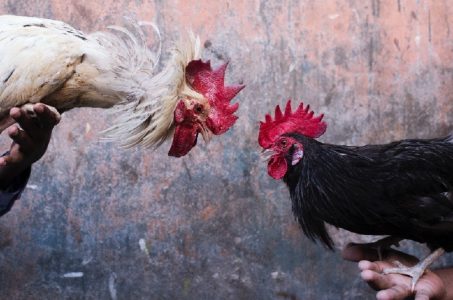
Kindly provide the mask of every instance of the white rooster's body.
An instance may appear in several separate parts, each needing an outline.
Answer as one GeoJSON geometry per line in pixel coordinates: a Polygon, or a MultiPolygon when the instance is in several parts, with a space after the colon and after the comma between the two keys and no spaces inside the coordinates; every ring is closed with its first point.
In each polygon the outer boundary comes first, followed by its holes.
{"type": "Polygon", "coordinates": [[[60,113],[75,107],[96,107],[107,108],[117,105],[118,119],[115,125],[106,131],[110,137],[120,140],[123,145],[130,146],[138,144],[149,146],[161,143],[172,132],[173,114],[179,98],[186,96],[202,99],[201,95],[186,85],[185,68],[190,61],[200,58],[200,41],[192,36],[183,43],[174,48],[168,63],[160,73],[156,74],[154,70],[160,55],[160,49],[155,53],[149,50],[139,24],[128,27],[109,27],[110,31],[85,34],[60,21],[37,18],[6,15],[0,17],[0,122],[6,122],[10,108],[28,103],[42,102],[56,108],[60,113]]]}
{"type": "Polygon", "coordinates": [[[30,103],[41,102],[54,107],[61,113],[75,107],[92,107],[109,108],[114,106],[117,116],[116,124],[105,131],[108,138],[115,139],[125,146],[157,146],[174,134],[169,155],[179,157],[186,155],[196,144],[199,132],[206,140],[212,135],[224,134],[235,122],[237,118],[234,114],[238,108],[238,104],[229,104],[244,85],[224,86],[226,63],[213,71],[209,62],[200,60],[201,50],[200,41],[192,35],[173,47],[168,60],[160,72],[154,72],[160,56],[160,36],[158,30],[154,28],[159,36],[159,46],[155,54],[148,48],[142,27],[150,24],[132,22],[124,27],[110,26],[108,31],[85,34],[60,21],[37,18],[6,15],[0,17],[0,131],[12,123],[7,111],[16,106],[26,106],[30,103]]]}

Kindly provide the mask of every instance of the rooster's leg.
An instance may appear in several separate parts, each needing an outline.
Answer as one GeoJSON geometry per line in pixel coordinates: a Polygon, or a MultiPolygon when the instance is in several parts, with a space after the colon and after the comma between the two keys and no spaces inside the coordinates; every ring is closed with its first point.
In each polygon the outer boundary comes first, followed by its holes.
{"type": "Polygon", "coordinates": [[[429,255],[422,261],[412,267],[406,267],[400,263],[396,262],[399,267],[395,268],[384,269],[383,272],[385,274],[399,274],[406,275],[412,277],[411,287],[411,291],[414,291],[415,286],[419,279],[424,273],[427,268],[438,258],[446,252],[443,248],[439,248],[433,252],[429,255]]]}

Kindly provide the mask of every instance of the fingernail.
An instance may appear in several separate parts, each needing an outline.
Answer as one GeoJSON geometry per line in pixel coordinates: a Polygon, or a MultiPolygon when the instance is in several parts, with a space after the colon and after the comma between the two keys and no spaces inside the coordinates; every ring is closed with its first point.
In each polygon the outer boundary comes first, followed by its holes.
{"type": "Polygon", "coordinates": [[[358,265],[359,269],[364,270],[364,269],[368,269],[369,263],[371,262],[364,260],[363,260],[359,262],[358,265]]]}
{"type": "Polygon", "coordinates": [[[35,112],[39,113],[43,113],[44,111],[44,106],[41,104],[36,104],[34,108],[35,112]]]}
{"type": "Polygon", "coordinates": [[[12,137],[17,136],[19,132],[19,128],[18,130],[17,126],[15,126],[10,129],[9,130],[9,135],[12,137]]]}
{"type": "Polygon", "coordinates": [[[10,112],[10,116],[14,118],[20,117],[21,113],[21,110],[19,108],[13,107],[15,108],[11,108],[10,112]]]}
{"type": "Polygon", "coordinates": [[[371,281],[373,278],[373,272],[369,270],[365,270],[361,272],[361,275],[360,273],[362,279],[366,281],[371,281]]]}

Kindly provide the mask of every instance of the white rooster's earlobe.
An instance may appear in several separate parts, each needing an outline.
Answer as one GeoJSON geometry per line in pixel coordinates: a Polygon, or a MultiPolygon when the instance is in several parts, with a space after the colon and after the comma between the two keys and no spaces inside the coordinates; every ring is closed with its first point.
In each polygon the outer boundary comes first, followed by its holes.
{"type": "Polygon", "coordinates": [[[304,153],[302,149],[296,149],[293,154],[292,156],[292,160],[291,165],[293,166],[297,164],[303,157],[304,153]]]}

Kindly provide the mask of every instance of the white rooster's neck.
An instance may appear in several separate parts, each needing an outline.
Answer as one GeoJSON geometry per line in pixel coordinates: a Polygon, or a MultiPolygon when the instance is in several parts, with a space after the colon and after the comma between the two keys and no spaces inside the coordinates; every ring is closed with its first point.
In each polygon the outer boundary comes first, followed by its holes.
{"type": "Polygon", "coordinates": [[[110,53],[105,62],[102,60],[104,53],[93,51],[91,56],[87,53],[87,64],[95,64],[100,73],[93,82],[97,90],[106,91],[102,100],[83,106],[113,107],[113,111],[116,117],[115,125],[104,131],[105,138],[118,141],[125,147],[140,145],[147,147],[159,145],[173,133],[174,126],[173,116],[178,100],[187,96],[194,98],[202,99],[203,97],[188,86],[185,75],[185,69],[189,62],[200,58],[200,40],[191,34],[174,46],[169,59],[161,71],[154,75],[154,69],[160,56],[160,47],[157,54],[151,52],[143,40],[143,35],[139,32],[138,37],[121,28],[113,28],[123,35],[122,39],[118,38],[119,34],[105,33],[95,33],[89,36],[105,49],[111,50],[115,48],[115,53],[110,53]]]}

